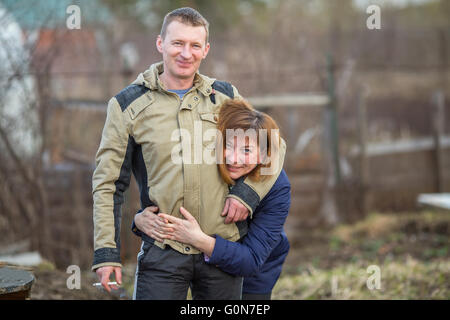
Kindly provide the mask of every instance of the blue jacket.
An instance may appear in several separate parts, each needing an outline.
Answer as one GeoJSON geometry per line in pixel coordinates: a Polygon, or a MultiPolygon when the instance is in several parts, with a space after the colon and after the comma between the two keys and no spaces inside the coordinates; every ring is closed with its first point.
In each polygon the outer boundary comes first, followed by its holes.
{"type": "Polygon", "coordinates": [[[283,263],[288,253],[290,246],[283,228],[290,206],[291,195],[290,194],[290,183],[284,170],[282,170],[277,180],[269,192],[262,200],[254,212],[253,219],[249,220],[249,228],[246,236],[238,242],[233,242],[225,240],[219,236],[216,236],[216,243],[212,254],[209,258],[209,263],[216,265],[224,271],[236,275],[244,276],[243,293],[265,294],[271,292],[280,275],[283,263]]]}

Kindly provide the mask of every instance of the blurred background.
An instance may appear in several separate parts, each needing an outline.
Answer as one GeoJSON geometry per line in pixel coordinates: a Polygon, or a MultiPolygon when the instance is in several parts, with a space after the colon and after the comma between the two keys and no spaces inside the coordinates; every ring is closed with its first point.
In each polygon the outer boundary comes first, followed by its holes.
{"type": "Polygon", "coordinates": [[[291,244],[291,250],[273,295],[273,299],[450,299],[450,213],[445,200],[438,204],[418,200],[421,195],[450,193],[450,80],[450,0],[393,0],[389,1],[341,0],[232,0],[222,1],[184,0],[0,0],[0,265],[19,265],[32,271],[36,278],[31,294],[31,299],[125,299],[131,296],[139,240],[130,231],[131,220],[139,207],[138,188],[133,180],[123,208],[122,232],[122,253],[125,286],[119,294],[108,295],[91,287],[95,275],[90,270],[93,256],[92,189],[91,179],[106,113],[107,101],[135,79],[138,74],[162,58],[154,46],[164,15],[175,8],[187,6],[197,9],[210,23],[211,50],[199,71],[211,77],[232,82],[255,107],[272,115],[279,124],[289,150],[284,165],[292,185],[292,205],[285,228],[291,244]],[[68,290],[66,267],[77,264],[83,271],[81,290],[68,290]],[[370,290],[366,282],[371,264],[381,269],[381,289],[370,290]],[[81,20],[79,29],[69,29],[75,11],[67,10],[70,5],[78,5],[81,20]],[[368,29],[376,11],[366,11],[373,3],[379,8],[379,29],[368,29]]]}

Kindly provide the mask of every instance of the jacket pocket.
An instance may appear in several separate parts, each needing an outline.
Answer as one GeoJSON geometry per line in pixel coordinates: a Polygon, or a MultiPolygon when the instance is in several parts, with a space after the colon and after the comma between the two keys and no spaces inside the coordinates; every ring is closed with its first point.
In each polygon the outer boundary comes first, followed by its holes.
{"type": "Polygon", "coordinates": [[[154,100],[150,94],[146,92],[145,97],[146,98],[141,98],[134,101],[131,106],[127,108],[127,110],[132,120],[136,119],[137,116],[145,109],[152,104],[154,100]]]}
{"type": "Polygon", "coordinates": [[[209,150],[214,150],[216,146],[217,136],[218,132],[217,128],[218,118],[218,114],[216,113],[201,113],[200,117],[202,121],[202,132],[203,136],[202,139],[204,147],[208,149],[209,150]]]}
{"type": "Polygon", "coordinates": [[[202,120],[210,122],[216,125],[217,125],[218,119],[218,114],[216,113],[203,113],[199,115],[202,120]]]}

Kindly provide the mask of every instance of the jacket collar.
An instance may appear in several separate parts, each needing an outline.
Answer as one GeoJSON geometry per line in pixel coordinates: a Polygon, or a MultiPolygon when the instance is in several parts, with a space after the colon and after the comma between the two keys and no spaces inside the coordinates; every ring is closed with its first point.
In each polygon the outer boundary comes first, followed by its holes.
{"type": "MultiPolygon", "coordinates": [[[[152,90],[165,90],[159,78],[159,74],[163,73],[163,62],[159,62],[154,64],[153,64],[144,72],[139,74],[137,78],[133,83],[134,84],[144,85],[146,87],[152,90]]],[[[215,79],[202,75],[197,71],[194,77],[194,87],[204,95],[209,96],[213,92],[212,85],[215,79]]]]}

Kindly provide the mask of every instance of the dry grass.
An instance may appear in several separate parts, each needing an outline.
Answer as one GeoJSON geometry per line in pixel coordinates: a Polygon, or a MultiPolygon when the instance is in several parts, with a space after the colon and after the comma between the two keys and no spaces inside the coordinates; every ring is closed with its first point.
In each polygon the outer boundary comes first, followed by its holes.
{"type": "Polygon", "coordinates": [[[367,282],[372,273],[366,272],[371,262],[348,263],[330,270],[310,268],[297,275],[287,275],[280,278],[273,291],[273,299],[360,299],[364,300],[371,299],[450,299],[450,260],[435,261],[427,263],[410,257],[403,261],[386,261],[379,266],[381,272],[380,283],[382,288],[369,290],[367,282]]]}
{"type": "Polygon", "coordinates": [[[444,212],[423,211],[425,212],[397,214],[372,214],[365,219],[352,225],[341,225],[332,230],[329,235],[321,238],[321,244],[316,244],[314,256],[304,255],[295,248],[290,251],[296,259],[289,259],[282,276],[274,287],[273,299],[450,299],[450,242],[448,236],[450,232],[450,213],[444,212]],[[366,269],[373,264],[380,268],[381,289],[370,290],[367,285],[367,280],[373,274],[366,269]]]}

